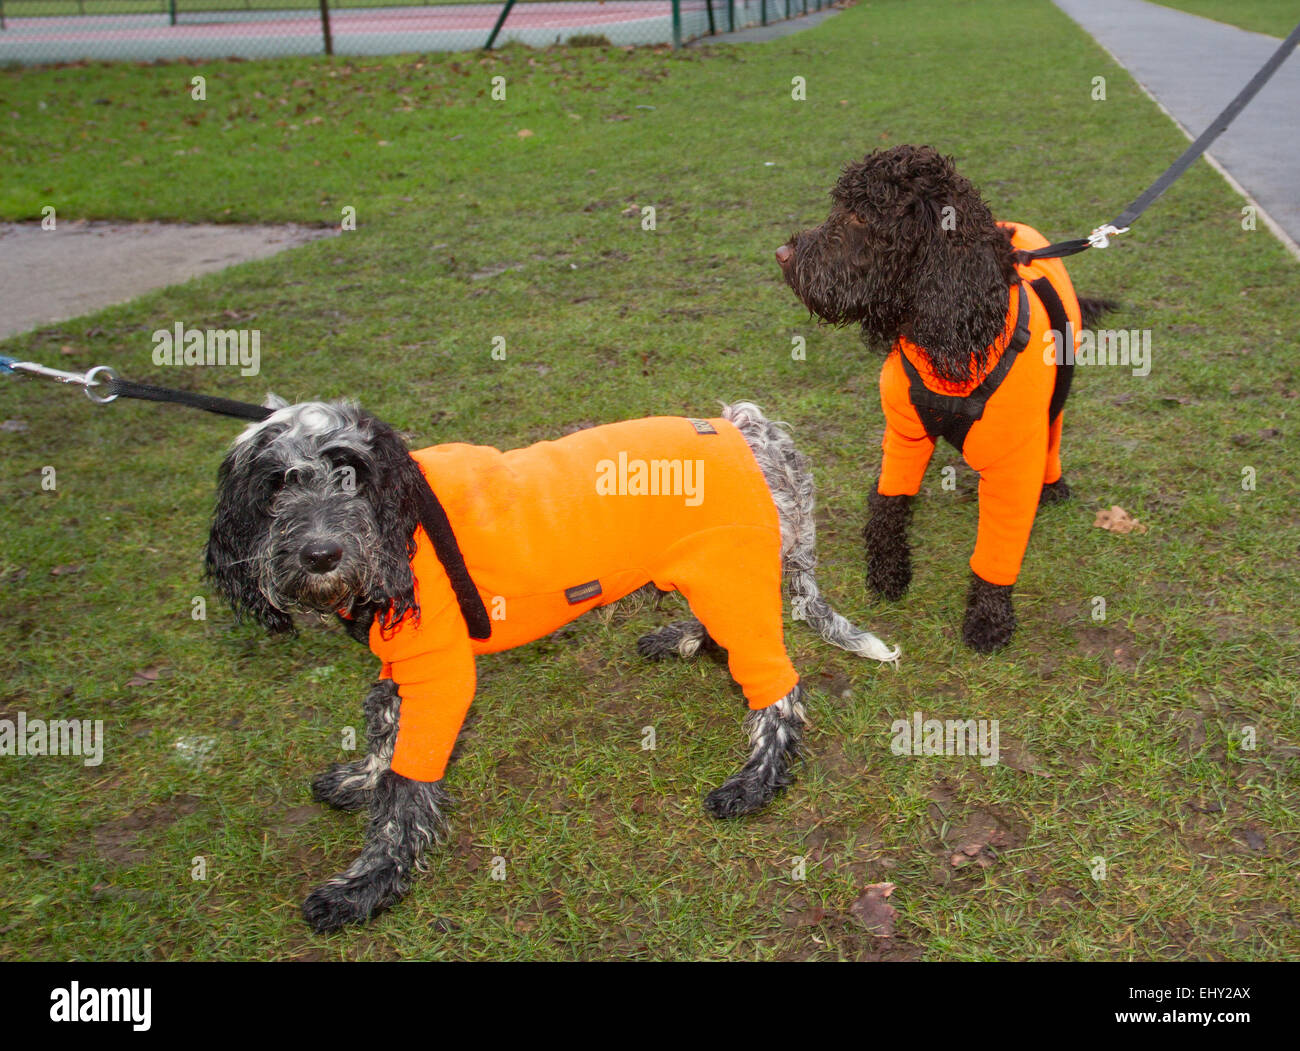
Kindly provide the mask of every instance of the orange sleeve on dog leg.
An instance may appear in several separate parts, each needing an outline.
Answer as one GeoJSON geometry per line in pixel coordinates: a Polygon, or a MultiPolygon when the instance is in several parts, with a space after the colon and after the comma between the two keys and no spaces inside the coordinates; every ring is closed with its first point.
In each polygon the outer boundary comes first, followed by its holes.
{"type": "Polygon", "coordinates": [[[384,640],[377,625],[369,629],[373,647],[377,640],[385,651],[385,666],[403,699],[398,719],[398,737],[393,749],[393,770],[410,780],[441,780],[474,696],[474,656],[459,606],[450,598],[451,590],[445,575],[427,575],[424,582],[425,597],[434,605],[425,607],[419,620],[406,619],[396,634],[384,640]]]}
{"type": "Polygon", "coordinates": [[[1045,466],[1046,450],[1042,444],[1031,443],[981,473],[979,489],[979,519],[976,547],[969,565],[975,573],[989,583],[997,585],[1015,584],[1021,567],[1037,509],[1045,466]]]}
{"type": "MultiPolygon", "coordinates": [[[[396,773],[415,781],[432,782],[442,778],[460,730],[474,697],[476,686],[475,663],[464,624],[460,622],[447,632],[447,646],[407,660],[393,661],[393,678],[402,697],[397,735],[391,766],[396,773]]],[[[456,610],[453,615],[459,622],[460,614],[456,610]]]]}
{"type": "Polygon", "coordinates": [[[920,490],[924,474],[932,457],[937,442],[928,435],[911,401],[908,380],[902,365],[899,352],[896,348],[887,359],[880,376],[881,402],[886,421],[886,429],[882,443],[883,457],[877,491],[883,496],[916,495],[920,490]]]}

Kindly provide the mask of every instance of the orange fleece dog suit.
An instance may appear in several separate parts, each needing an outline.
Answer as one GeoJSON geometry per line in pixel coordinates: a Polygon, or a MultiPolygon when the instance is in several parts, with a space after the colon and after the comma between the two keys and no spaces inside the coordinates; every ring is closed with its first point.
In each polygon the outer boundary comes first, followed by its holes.
{"type": "Polygon", "coordinates": [[[780,523],[768,486],[743,436],[729,421],[661,417],[607,425],[513,451],[462,444],[439,445],[411,453],[445,510],[472,581],[491,619],[490,639],[472,639],[447,575],[422,527],[411,563],[419,610],[385,631],[376,617],[370,628],[370,647],[383,663],[381,677],[395,681],[402,700],[392,770],[408,778],[425,782],[440,780],[475,692],[475,656],[517,647],[548,634],[591,609],[617,601],[647,583],[681,592],[712,638],[728,651],[730,669],[753,710],[771,706],[799,683],[784,646],[780,523]]]}
{"type": "MultiPolygon", "coordinates": [[[[1017,265],[1021,280],[1010,289],[1006,328],[993,346],[986,368],[965,385],[955,387],[935,378],[922,349],[900,337],[887,358],[879,381],[886,426],[878,492],[883,496],[916,495],[939,437],[947,437],[980,476],[978,534],[970,567],[980,577],[993,585],[1013,585],[1020,571],[1043,485],[1057,482],[1063,474],[1059,451],[1064,404],[1072,366],[1056,364],[1063,359],[1054,352],[1045,356],[1044,347],[1052,347],[1052,330],[1065,334],[1067,321],[1078,339],[1081,322],[1079,305],[1064,265],[1057,257],[1017,265]]],[[[1014,248],[1033,251],[1049,242],[1030,226],[1008,223],[1014,248]]]]}

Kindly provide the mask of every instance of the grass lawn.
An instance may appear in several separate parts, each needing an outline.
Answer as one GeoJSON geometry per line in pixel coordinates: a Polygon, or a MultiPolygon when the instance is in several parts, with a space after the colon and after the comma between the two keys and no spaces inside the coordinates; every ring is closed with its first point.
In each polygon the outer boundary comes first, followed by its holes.
{"type": "Polygon", "coordinates": [[[796,622],[787,643],[812,692],[810,750],[793,787],[761,816],[725,825],[706,817],[700,799],[742,760],[740,693],[716,663],[646,666],[634,639],[680,609],[592,616],[533,646],[480,661],[480,693],[450,774],[455,832],[403,904],[367,928],[318,939],[299,919],[300,899],[355,855],[365,821],[311,804],[309,778],[335,759],[375,668],[370,654],[333,630],[272,642],[232,619],[198,577],[217,463],[237,424],[183,409],[128,403],[101,408],[58,386],[0,380],[0,520],[0,716],[103,718],[109,747],[100,767],[51,757],[0,760],[0,955],[10,958],[493,958],[1284,959],[1300,954],[1296,566],[1300,544],[1295,263],[1266,231],[1241,229],[1241,201],[1207,164],[1198,164],[1113,247],[1070,260],[1076,287],[1126,304],[1112,324],[1151,331],[1153,369],[1080,368],[1066,418],[1065,463],[1076,500],[1041,515],[1016,593],[1021,629],[1007,652],[985,659],[960,645],[960,622],[976,519],[975,477],[959,466],[955,491],[939,484],[953,451],[938,452],[916,514],[913,590],[896,606],[867,598],[858,536],[882,436],[875,358],[852,332],[816,327],[782,284],[771,252],[795,228],[821,220],[839,165],[871,148],[925,141],[955,155],[1001,215],[1066,238],[1112,218],[1187,142],[1107,55],[1046,0],[989,4],[874,0],[776,44],[669,51],[591,48],[414,57],[64,68],[0,73],[0,217],[140,219],[337,223],[345,206],[357,208],[357,230],[3,343],[0,352],[76,369],[109,362],[126,376],[245,399],[355,396],[423,444],[460,440],[514,447],[584,424],[658,413],[711,415],[721,400],[747,397],[789,422],[818,467],[823,588],[842,611],[904,648],[897,672],[831,649],[796,622]],[[260,328],[263,372],[153,367],[150,332],[174,325],[260,328]],[[1003,762],[891,755],[891,723],[916,711],[937,719],[999,719],[1003,762]],[[894,882],[895,937],[875,938],[849,912],[865,884],[894,882]],[[1094,529],[1095,511],[1115,503],[1150,527],[1145,536],[1094,529]],[[1036,43],[999,62],[1013,33],[1036,43]],[[194,75],[207,77],[207,102],[189,98],[194,75]],[[1107,101],[1091,101],[1092,77],[1107,77],[1107,101]],[[807,361],[791,360],[792,337],[807,338],[807,361]],[[791,100],[794,76],[807,77],[807,101],[791,100]],[[507,100],[490,98],[493,76],[506,77],[507,100]],[[656,230],[642,230],[640,207],[656,208],[656,230]]]}
{"type": "Polygon", "coordinates": [[[1174,8],[1256,32],[1267,34],[1284,39],[1300,20],[1300,9],[1293,0],[1171,0],[1155,0],[1163,6],[1174,8]]]}

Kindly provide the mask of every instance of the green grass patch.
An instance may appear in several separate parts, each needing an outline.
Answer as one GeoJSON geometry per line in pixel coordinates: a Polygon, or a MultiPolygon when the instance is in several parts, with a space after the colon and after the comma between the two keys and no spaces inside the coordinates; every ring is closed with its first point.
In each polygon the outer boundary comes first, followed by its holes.
{"type": "Polygon", "coordinates": [[[1172,0],[1155,0],[1163,6],[1171,7],[1255,32],[1271,35],[1281,39],[1285,38],[1300,20],[1300,8],[1291,0],[1172,0]]]}
{"type": "Polygon", "coordinates": [[[0,216],[32,220],[54,204],[61,224],[87,218],[334,223],[352,206],[358,230],[4,342],[2,352],[73,369],[112,363],[126,376],[245,399],[354,396],[423,443],[467,441],[514,447],[579,425],[658,413],[705,415],[742,396],[789,422],[818,472],[823,589],[843,612],[904,648],[897,672],[833,651],[794,622],[787,643],[812,692],[810,749],[792,789],[761,816],[725,825],[706,818],[699,800],[742,761],[740,694],[716,663],[646,666],[634,639],[680,610],[585,618],[549,640],[480,662],[480,693],[449,777],[456,832],[402,905],[368,928],[317,939],[298,917],[301,898],[355,855],[365,823],[310,804],[310,776],[335,759],[375,668],[371,655],[332,630],[271,642],[232,620],[198,577],[217,463],[237,424],[176,408],[127,403],[101,408],[59,386],[1,380],[0,565],[0,716],[103,718],[109,746],[101,767],[55,758],[0,759],[0,954],[10,958],[1284,959],[1300,954],[1293,893],[1298,858],[1295,559],[1300,540],[1294,262],[1267,232],[1241,229],[1241,201],[1208,165],[1198,163],[1117,245],[1069,261],[1077,288],[1124,302],[1112,325],[1152,330],[1153,370],[1080,369],[1066,418],[1065,463],[1075,500],[1041,515],[1016,593],[1021,629],[1007,653],[983,659],[962,648],[960,621],[976,521],[975,479],[961,467],[955,491],[939,484],[955,453],[939,451],[915,518],[915,584],[896,606],[866,598],[859,535],[882,432],[874,357],[853,333],[814,326],[781,282],[771,251],[795,228],[821,220],[839,166],[873,147],[924,141],[953,154],[1002,217],[1033,223],[1052,239],[1079,235],[1114,214],[1186,146],[1182,135],[1103,52],[1050,3],[873,2],[775,44],[685,50],[595,48],[387,58],[79,67],[0,73],[0,216]],[[153,367],[150,332],[174,324],[261,329],[262,373],[153,367]],[[890,723],[920,709],[927,717],[1000,719],[1003,763],[892,756],[890,723]],[[895,882],[896,935],[880,940],[855,924],[849,907],[867,883],[895,882]],[[1119,503],[1150,527],[1145,535],[1115,536],[1091,526],[1096,510],[1119,503]],[[1011,38],[1035,41],[1012,61],[990,61],[1011,38]],[[1107,102],[1089,98],[1098,71],[1110,81],[1107,102]],[[207,102],[189,97],[194,75],[207,77],[207,102]],[[791,100],[794,76],[807,77],[808,101],[791,100]],[[657,728],[657,750],[641,750],[644,726],[657,728]]]}

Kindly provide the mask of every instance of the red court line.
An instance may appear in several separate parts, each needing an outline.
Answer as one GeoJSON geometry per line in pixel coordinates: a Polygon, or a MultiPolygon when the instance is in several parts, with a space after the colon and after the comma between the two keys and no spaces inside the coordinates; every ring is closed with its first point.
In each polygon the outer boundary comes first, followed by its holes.
{"type": "MultiPolygon", "coordinates": [[[[77,18],[34,18],[8,19],[10,33],[0,34],[0,43],[27,44],[45,42],[174,40],[185,41],[218,37],[245,38],[272,35],[282,37],[320,36],[320,24],[317,12],[305,10],[297,17],[250,21],[187,22],[174,26],[156,22],[148,25],[115,24],[111,16],[96,16],[93,29],[77,18]]],[[[448,5],[376,14],[366,10],[331,11],[331,25],[336,35],[425,31],[490,30],[501,10],[497,5],[448,5]]],[[[523,3],[511,10],[505,29],[541,29],[625,23],[671,16],[670,2],[588,3],[523,3]]],[[[123,23],[157,16],[123,15],[123,23]]]]}

